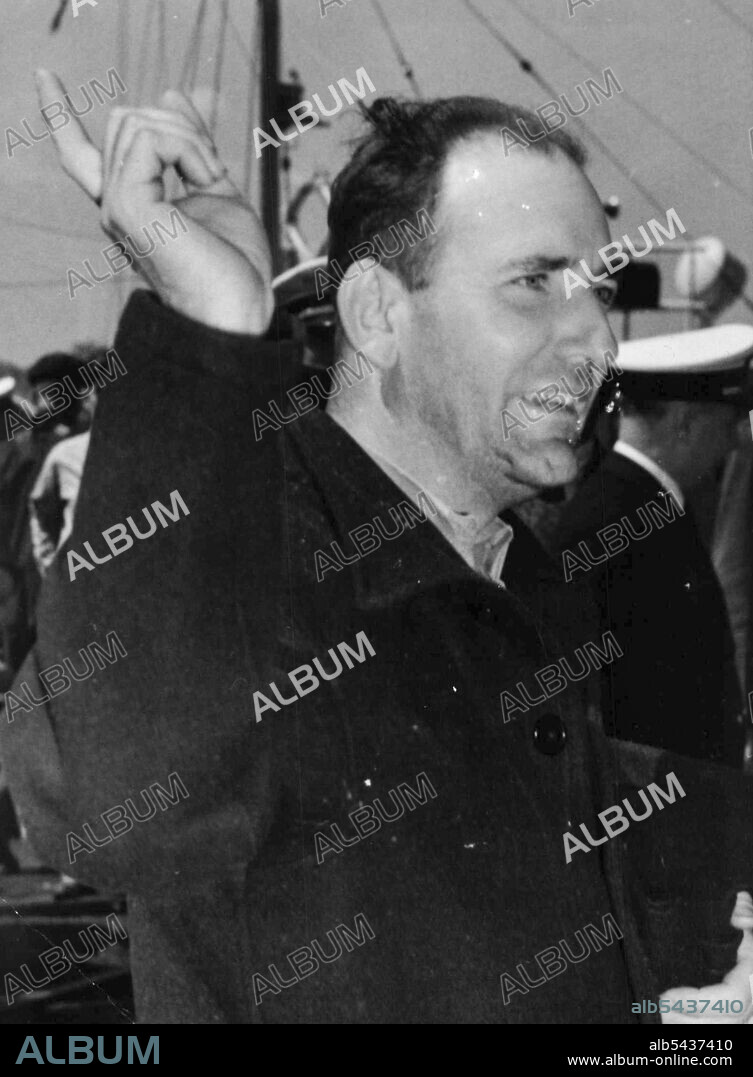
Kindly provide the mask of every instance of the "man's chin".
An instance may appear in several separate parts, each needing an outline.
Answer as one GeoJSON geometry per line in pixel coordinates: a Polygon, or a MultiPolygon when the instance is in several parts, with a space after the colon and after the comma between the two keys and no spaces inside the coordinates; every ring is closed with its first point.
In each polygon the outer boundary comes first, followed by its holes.
{"type": "Polygon", "coordinates": [[[577,479],[580,468],[577,447],[571,444],[565,439],[550,439],[545,443],[533,447],[531,452],[521,461],[521,471],[530,475],[531,480],[544,489],[563,485],[577,479]]]}

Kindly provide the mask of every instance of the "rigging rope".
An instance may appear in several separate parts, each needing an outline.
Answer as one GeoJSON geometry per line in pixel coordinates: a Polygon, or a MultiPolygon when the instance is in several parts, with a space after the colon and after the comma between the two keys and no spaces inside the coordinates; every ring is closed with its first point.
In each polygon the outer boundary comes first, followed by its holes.
{"type": "MultiPolygon", "coordinates": [[[[535,69],[532,63],[523,56],[485,16],[474,7],[470,0],[464,0],[465,5],[478,21],[482,23],[488,31],[517,61],[522,70],[529,75],[549,94],[556,100],[558,96],[554,89],[535,69]]],[[[602,139],[588,128],[582,120],[576,118],[575,122],[581,125],[586,136],[598,146],[604,155],[624,177],[639,191],[652,207],[660,212],[666,212],[664,204],[646,187],[629,172],[626,165],[616,156],[602,139]]]]}
{"type": "Polygon", "coordinates": [[[236,38],[249,61],[249,80],[247,98],[246,144],[244,158],[244,184],[243,189],[250,203],[253,204],[252,191],[252,180],[253,162],[255,158],[255,149],[253,137],[253,130],[256,125],[256,96],[258,88],[258,66],[253,56],[252,50],[258,38],[258,28],[259,8],[255,6],[251,27],[251,44],[247,51],[240,33],[236,31],[236,38]]]}
{"type": "Polygon", "coordinates": [[[203,25],[207,6],[206,0],[201,0],[197,17],[187,49],[183,69],[179,81],[179,89],[188,96],[195,86],[203,25]]]}
{"type": "Polygon", "coordinates": [[[0,280],[0,288],[12,288],[51,287],[55,286],[61,288],[66,286],[64,282],[59,279],[54,280],[18,281],[9,282],[0,280]]]}
{"type": "Polygon", "coordinates": [[[50,28],[50,31],[54,33],[59,29],[64,14],[67,7],[68,0],[60,0],[59,7],[52,20],[50,28]]]}
{"type": "Polygon", "coordinates": [[[748,33],[753,35],[753,30],[741,17],[731,10],[729,8],[722,0],[711,0],[712,4],[717,7],[725,13],[729,19],[735,22],[743,28],[748,33]]]}
{"type": "Polygon", "coordinates": [[[128,22],[128,9],[127,5],[120,5],[118,8],[118,70],[123,80],[127,82],[128,68],[127,61],[129,37],[128,22]]]}
{"type": "MultiPolygon", "coordinates": [[[[258,73],[258,64],[251,51],[247,47],[244,42],[242,33],[232,17],[229,13],[228,19],[230,27],[234,30],[234,39],[245,56],[253,68],[254,74],[258,73]]],[[[252,45],[256,38],[256,31],[255,26],[252,26],[252,45]]],[[[253,19],[258,13],[258,9],[254,9],[253,19]]]]}
{"type": "Polygon", "coordinates": [[[47,235],[54,235],[62,237],[69,240],[86,241],[91,243],[95,234],[94,232],[84,232],[74,233],[47,225],[14,217],[9,214],[0,214],[0,221],[4,222],[7,227],[15,227],[35,231],[39,231],[47,235]]]}
{"type": "MultiPolygon", "coordinates": [[[[639,101],[628,90],[622,90],[622,96],[638,111],[685,150],[688,154],[715,174],[732,190],[744,197],[747,204],[750,199],[750,193],[721,171],[716,164],[697,150],[680,136],[659,117],[654,114],[639,101]]],[[[595,64],[576,49],[570,46],[566,41],[514,0],[507,0],[524,18],[535,26],[544,34],[554,41],[571,56],[582,62],[592,74],[595,70],[595,64]]]]}
{"type": "MultiPolygon", "coordinates": [[[[558,96],[552,87],[535,70],[532,63],[523,56],[486,17],[474,7],[470,0],[464,0],[466,7],[486,28],[493,37],[509,52],[515,57],[523,71],[527,73],[555,99],[558,96]]],[[[576,119],[588,137],[600,148],[602,152],[621,174],[648,202],[657,212],[666,213],[665,207],[643,183],[633,177],[627,167],[611,150],[602,139],[591,131],[582,120],[576,119]]],[[[753,311],[753,299],[741,291],[739,298],[749,309],[753,311]]],[[[720,278],[728,283],[734,284],[733,274],[729,271],[723,271],[720,278]]],[[[692,234],[687,230],[684,237],[688,240],[692,240],[692,234]]]]}
{"type": "Polygon", "coordinates": [[[216,128],[221,90],[222,74],[229,13],[229,0],[223,0],[218,45],[218,51],[215,55],[213,81],[213,88],[210,115],[208,125],[213,139],[216,135],[216,128]]]}
{"type": "Polygon", "coordinates": [[[154,7],[149,7],[143,23],[143,30],[142,39],[138,51],[140,62],[135,86],[136,99],[139,105],[150,104],[146,92],[146,79],[149,68],[149,44],[151,40],[151,28],[154,18],[154,7]]]}
{"type": "Polygon", "coordinates": [[[157,64],[154,100],[157,101],[163,91],[171,87],[168,56],[166,44],[166,4],[164,0],[159,4],[158,27],[157,64]]]}
{"type": "Polygon", "coordinates": [[[406,79],[409,83],[416,97],[421,99],[422,95],[414,76],[413,69],[402,50],[398,40],[381,6],[379,0],[372,0],[372,3],[383,26],[397,58],[403,69],[406,79]]]}

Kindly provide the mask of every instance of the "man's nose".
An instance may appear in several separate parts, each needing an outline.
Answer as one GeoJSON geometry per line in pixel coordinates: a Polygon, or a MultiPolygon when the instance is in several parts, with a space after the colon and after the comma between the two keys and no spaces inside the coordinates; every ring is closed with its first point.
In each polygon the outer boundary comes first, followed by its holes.
{"type": "Polygon", "coordinates": [[[570,297],[566,304],[566,316],[565,337],[569,353],[574,356],[580,355],[593,360],[602,361],[608,351],[616,358],[618,349],[618,343],[609,320],[607,311],[591,289],[590,293],[570,297]]]}

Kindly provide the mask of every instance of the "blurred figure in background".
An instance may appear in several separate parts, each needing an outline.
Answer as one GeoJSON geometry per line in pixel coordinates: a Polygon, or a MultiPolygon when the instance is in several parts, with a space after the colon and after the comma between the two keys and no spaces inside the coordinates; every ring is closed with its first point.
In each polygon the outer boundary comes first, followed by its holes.
{"type": "MultiPolygon", "coordinates": [[[[96,391],[89,373],[81,368],[92,358],[104,358],[105,350],[84,344],[75,355],[62,352],[45,355],[35,362],[26,375],[32,392],[30,408],[14,396],[15,379],[0,378],[0,403],[5,421],[0,466],[0,691],[6,691],[35,637],[35,610],[41,574],[70,530],[89,437],[88,430],[96,403],[96,391]],[[7,412],[19,418],[17,422],[7,423],[7,412]]],[[[0,866],[8,873],[21,869],[16,852],[27,866],[34,863],[34,854],[18,841],[20,834],[4,778],[0,773],[0,866]]]]}
{"type": "Polygon", "coordinates": [[[749,426],[745,431],[746,441],[727,458],[723,467],[702,486],[694,497],[695,512],[702,535],[710,552],[715,571],[723,588],[735,645],[737,672],[747,706],[743,708],[747,715],[746,771],[753,774],[753,721],[751,691],[753,683],[753,449],[749,426]]]}
{"type": "Polygon", "coordinates": [[[621,348],[619,363],[627,369],[621,380],[623,398],[618,440],[596,470],[589,473],[559,517],[556,537],[566,578],[588,578],[599,609],[603,629],[613,631],[626,657],[604,672],[604,721],[608,735],[742,768],[745,731],[730,623],[723,593],[687,498],[736,446],[738,422],[745,418],[743,388],[747,359],[712,354],[703,364],[685,365],[682,357],[653,347],[651,339],[632,342],[629,356],[621,348]]]}
{"type": "MultiPolygon", "coordinates": [[[[32,551],[40,576],[44,574],[72,530],[75,508],[90,438],[89,426],[96,408],[97,391],[90,376],[91,388],[81,402],[81,407],[76,426],[86,425],[85,431],[65,438],[51,449],[44,462],[31,492],[29,505],[32,551]]],[[[87,366],[93,361],[107,366],[107,352],[103,346],[90,342],[75,345],[72,355],[87,366]]]]}
{"type": "Polygon", "coordinates": [[[72,531],[75,507],[91,434],[87,431],[64,439],[53,447],[45,459],[30,495],[29,506],[32,552],[40,576],[44,575],[59,549],[72,531]]]}
{"type": "Polygon", "coordinates": [[[20,431],[11,426],[10,449],[0,469],[0,564],[12,580],[7,589],[11,594],[4,604],[2,632],[5,649],[4,672],[10,671],[10,677],[0,690],[9,687],[12,677],[34,640],[35,628],[35,608],[40,579],[32,549],[29,509],[29,496],[50,450],[63,439],[87,431],[95,403],[91,380],[86,372],[82,372],[84,361],[63,351],[46,355],[37,360],[26,374],[32,392],[31,408],[11,409],[19,419],[20,431]]]}
{"type": "MultiPolygon", "coordinates": [[[[16,392],[17,381],[15,377],[10,375],[2,375],[0,379],[0,409],[3,416],[9,407],[18,407],[19,401],[16,392]]],[[[0,436],[0,474],[3,470],[7,458],[13,454],[13,442],[8,440],[7,436],[0,436]]]]}
{"type": "MultiPolygon", "coordinates": [[[[0,563],[0,690],[9,688],[16,667],[11,665],[8,657],[11,651],[12,626],[17,620],[18,600],[15,573],[8,564],[0,563]]],[[[16,873],[19,869],[19,864],[12,847],[12,842],[19,838],[19,828],[3,769],[0,767],[0,870],[5,873],[16,873]]],[[[11,376],[0,377],[0,406],[4,415],[7,407],[18,405],[15,397],[16,379],[11,376]]],[[[0,474],[13,451],[13,443],[4,438],[0,444],[0,474]]]]}

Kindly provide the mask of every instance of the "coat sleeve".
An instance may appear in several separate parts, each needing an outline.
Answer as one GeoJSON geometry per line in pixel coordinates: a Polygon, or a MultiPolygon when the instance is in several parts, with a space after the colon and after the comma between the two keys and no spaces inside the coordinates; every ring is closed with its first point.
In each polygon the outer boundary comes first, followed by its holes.
{"type": "Polygon", "coordinates": [[[179,315],[146,293],[136,293],[124,311],[115,345],[117,359],[97,409],[73,530],[47,576],[39,609],[37,643],[15,684],[15,699],[2,724],[2,752],[14,798],[36,848],[51,864],[98,885],[148,890],[194,861],[225,875],[249,862],[268,824],[274,793],[265,728],[254,724],[252,694],[274,661],[275,634],[286,559],[282,509],[286,456],[283,431],[270,415],[270,400],[291,413],[281,394],[297,352],[292,344],[217,331],[179,315]],[[127,797],[142,816],[158,805],[149,822],[136,824],[127,797]],[[102,846],[81,830],[86,822],[102,846]],[[79,853],[71,860],[72,833],[79,853]]]}

